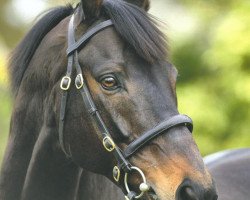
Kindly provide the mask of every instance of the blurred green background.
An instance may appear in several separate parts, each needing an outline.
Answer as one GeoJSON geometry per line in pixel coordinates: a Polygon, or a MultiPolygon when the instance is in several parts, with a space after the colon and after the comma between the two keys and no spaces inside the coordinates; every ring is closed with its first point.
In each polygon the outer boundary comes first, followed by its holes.
{"type": "MultiPolygon", "coordinates": [[[[180,112],[188,114],[193,118],[195,126],[194,135],[196,141],[203,155],[229,148],[246,147],[250,147],[250,0],[244,0],[152,0],[150,12],[155,15],[167,24],[164,30],[168,36],[170,47],[170,55],[172,63],[179,69],[178,83],[177,88],[180,112]]],[[[64,1],[48,0],[0,0],[0,120],[0,164],[5,149],[8,133],[12,104],[7,71],[7,66],[8,54],[17,44],[34,22],[37,15],[48,8],[57,5],[69,3],[64,1]]]]}

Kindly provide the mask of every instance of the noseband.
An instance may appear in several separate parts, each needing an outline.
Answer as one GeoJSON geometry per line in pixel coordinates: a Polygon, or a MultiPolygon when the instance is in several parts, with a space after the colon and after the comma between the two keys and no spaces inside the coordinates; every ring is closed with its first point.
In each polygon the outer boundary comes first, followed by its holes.
{"type": "Polygon", "coordinates": [[[113,178],[119,183],[121,171],[125,172],[124,180],[124,184],[128,194],[125,199],[138,199],[143,196],[144,193],[149,190],[144,173],[138,168],[131,165],[128,159],[140,149],[156,137],[174,127],[181,126],[186,126],[191,133],[193,128],[192,121],[187,115],[176,115],[162,122],[153,128],[144,133],[127,146],[125,150],[121,150],[115,143],[110,134],[94,102],[82,73],[82,71],[78,59],[78,51],[97,33],[113,25],[112,21],[110,20],[105,21],[98,24],[89,30],[77,41],[75,39],[74,20],[74,16],[73,14],[69,22],[68,33],[68,50],[67,48],[68,63],[66,75],[62,78],[60,86],[63,92],[62,94],[60,111],[59,130],[59,141],[62,149],[67,156],[72,156],[67,152],[71,152],[65,148],[63,131],[64,129],[65,114],[68,94],[71,84],[71,80],[73,67],[75,67],[77,74],[75,81],[75,86],[80,92],[86,109],[98,127],[99,131],[97,133],[99,138],[102,142],[105,150],[113,154],[116,159],[117,163],[113,170],[113,178]],[[127,183],[128,175],[133,171],[137,172],[141,176],[143,181],[140,185],[141,194],[137,194],[129,189],[128,182],[127,183]]]}

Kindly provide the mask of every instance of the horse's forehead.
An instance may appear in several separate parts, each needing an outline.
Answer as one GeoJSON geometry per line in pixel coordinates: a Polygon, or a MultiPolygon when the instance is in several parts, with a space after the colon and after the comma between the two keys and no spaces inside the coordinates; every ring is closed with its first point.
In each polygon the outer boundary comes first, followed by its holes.
{"type": "Polygon", "coordinates": [[[109,27],[96,34],[92,39],[90,43],[94,46],[100,51],[111,52],[115,51],[116,53],[116,54],[123,51],[124,43],[124,42],[116,31],[113,27],[109,27]]]}
{"type": "Polygon", "coordinates": [[[123,63],[124,63],[125,59],[124,58],[124,42],[116,32],[114,28],[112,26],[101,31],[94,35],[86,45],[86,46],[82,48],[79,55],[80,55],[80,59],[84,65],[91,66],[101,66],[104,62],[123,63]]]}
{"type": "Polygon", "coordinates": [[[157,73],[157,74],[161,73],[165,74],[168,69],[172,68],[170,64],[168,63],[169,66],[167,67],[163,64],[151,64],[146,61],[138,55],[131,45],[127,44],[127,42],[121,38],[121,37],[117,32],[114,27],[109,27],[97,33],[89,42],[83,49],[84,55],[83,56],[84,60],[84,64],[91,66],[91,71],[95,71],[96,68],[101,68],[102,66],[106,67],[110,64],[114,70],[115,65],[122,67],[119,65],[125,66],[125,70],[133,73],[137,71],[140,73],[157,73]]]}

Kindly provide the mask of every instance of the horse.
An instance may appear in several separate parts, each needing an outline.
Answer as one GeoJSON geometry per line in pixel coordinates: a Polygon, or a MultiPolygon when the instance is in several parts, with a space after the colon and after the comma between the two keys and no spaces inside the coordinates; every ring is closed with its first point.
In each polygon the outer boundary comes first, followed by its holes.
{"type": "Polygon", "coordinates": [[[74,8],[69,5],[56,8],[47,12],[32,28],[12,53],[9,66],[14,104],[10,126],[10,134],[1,170],[0,183],[0,200],[52,200],[92,199],[84,194],[85,185],[92,184],[94,189],[102,186],[97,182],[91,182],[91,172],[105,176],[122,190],[126,199],[203,200],[217,200],[215,184],[204,163],[192,135],[192,121],[188,116],[179,114],[175,89],[178,72],[168,60],[167,39],[158,27],[158,21],[147,13],[150,4],[149,0],[83,0],[74,8]]]}
{"type": "Polygon", "coordinates": [[[215,180],[218,192],[219,200],[247,200],[250,196],[250,192],[249,188],[250,184],[250,151],[249,147],[244,149],[228,150],[216,153],[208,156],[204,158],[206,164],[214,179],[215,180]]]}

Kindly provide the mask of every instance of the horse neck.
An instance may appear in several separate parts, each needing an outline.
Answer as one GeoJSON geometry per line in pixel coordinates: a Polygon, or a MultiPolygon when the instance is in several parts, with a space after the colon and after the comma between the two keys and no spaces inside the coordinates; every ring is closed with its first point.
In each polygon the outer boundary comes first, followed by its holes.
{"type": "Polygon", "coordinates": [[[71,200],[76,198],[76,193],[78,186],[79,179],[81,170],[73,163],[67,160],[61,150],[55,147],[55,141],[51,138],[54,135],[48,127],[43,127],[34,148],[24,184],[22,195],[22,199],[35,199],[39,200],[48,199],[55,199],[71,200]]]}
{"type": "Polygon", "coordinates": [[[112,199],[119,200],[123,200],[124,196],[120,188],[119,188],[104,176],[92,173],[84,170],[82,173],[80,183],[79,185],[78,196],[77,200],[91,199],[96,200],[94,199],[103,200],[112,199]]]}
{"type": "Polygon", "coordinates": [[[0,182],[0,199],[11,200],[15,200],[19,199],[26,200],[33,199],[40,200],[51,199],[55,200],[60,199],[60,200],[104,199],[124,199],[120,189],[103,176],[94,174],[86,171],[83,171],[74,164],[68,160],[58,147],[58,140],[56,124],[52,110],[53,104],[51,100],[47,100],[49,103],[44,107],[47,109],[38,109],[37,104],[45,104],[46,100],[38,96],[30,95],[24,95],[22,98],[18,95],[16,102],[12,118],[8,148],[4,160],[0,182]],[[29,106],[26,105],[28,101],[29,106]]]}
{"type": "MultiPolygon", "coordinates": [[[[35,112],[37,108],[32,104],[35,100],[28,101],[30,105],[28,106],[19,104],[26,104],[27,99],[16,104],[12,117],[10,137],[2,168],[0,183],[0,199],[11,200],[23,199],[24,200],[33,199],[40,200],[51,199],[69,200],[75,199],[81,170],[66,158],[62,151],[57,147],[56,124],[52,116],[44,116],[47,120],[43,122],[41,115],[42,110],[39,112],[35,112]]],[[[51,109],[49,106],[47,110],[51,109]]],[[[27,95],[26,98],[30,98],[27,95]]]]}

